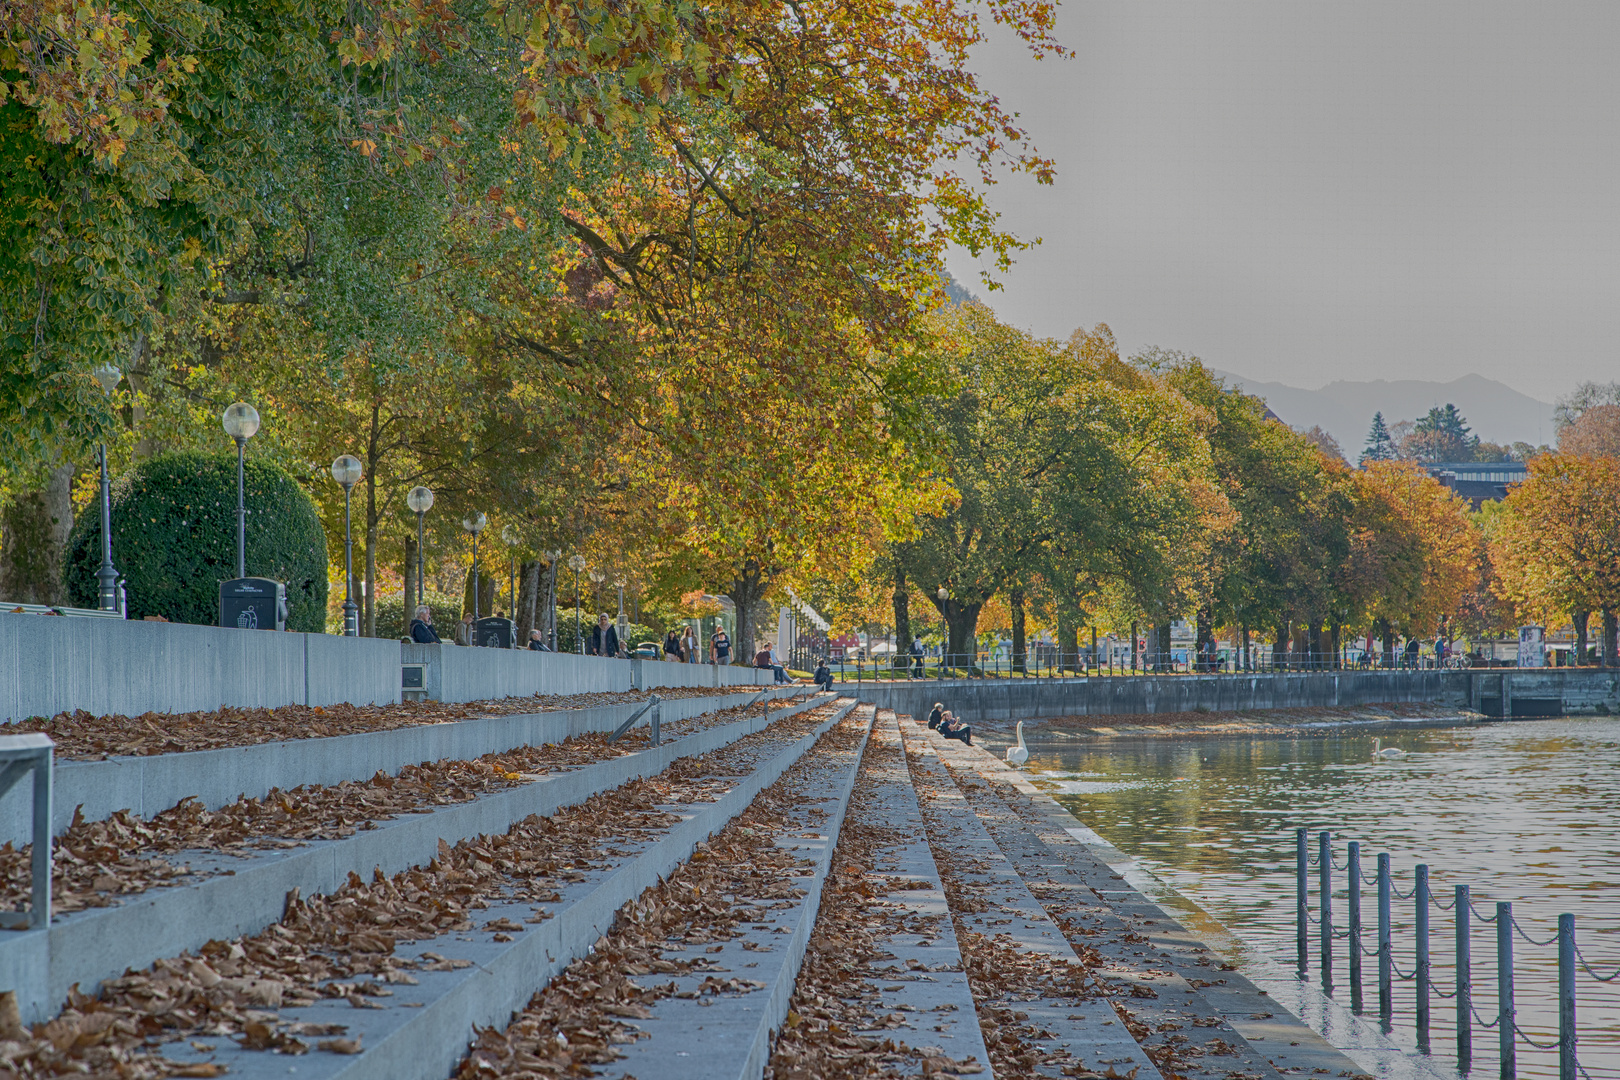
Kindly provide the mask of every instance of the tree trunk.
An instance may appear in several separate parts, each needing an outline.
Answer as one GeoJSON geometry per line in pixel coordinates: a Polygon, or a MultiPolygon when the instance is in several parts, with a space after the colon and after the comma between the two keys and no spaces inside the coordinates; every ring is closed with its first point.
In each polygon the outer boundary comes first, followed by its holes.
{"type": "Polygon", "coordinates": [[[519,580],[519,592],[514,617],[517,624],[518,643],[521,648],[527,648],[530,631],[540,628],[537,618],[540,609],[539,598],[541,590],[541,563],[537,559],[520,563],[519,580]]]}
{"type": "Polygon", "coordinates": [[[16,603],[63,605],[67,600],[62,574],[62,560],[66,542],[73,523],[71,484],[74,468],[71,464],[50,469],[43,488],[21,492],[0,518],[0,600],[16,603]]]}
{"type": "MultiPolygon", "coordinates": [[[[479,576],[479,586],[477,612],[479,619],[493,615],[493,606],[498,588],[498,582],[487,570],[480,559],[479,576]]],[[[466,572],[463,594],[463,617],[473,613],[474,609],[473,578],[471,568],[466,572]]]]}
{"type": "Polygon", "coordinates": [[[1133,620],[1131,624],[1131,639],[1130,643],[1131,663],[1131,670],[1134,674],[1138,669],[1139,662],[1137,642],[1138,642],[1139,626],[1138,621],[1133,620]]]}
{"type": "Polygon", "coordinates": [[[1083,674],[1086,672],[1086,668],[1092,665],[1100,666],[1099,660],[1097,652],[1098,646],[1098,638],[1097,629],[1094,623],[1090,626],[1091,636],[1091,649],[1090,664],[1083,667],[1077,664],[1083,674]]]}
{"type": "Polygon", "coordinates": [[[965,604],[953,598],[943,602],[935,601],[936,608],[940,608],[948,627],[948,638],[945,649],[947,666],[967,666],[970,670],[976,666],[976,623],[983,602],[965,604]]]}
{"type": "Polygon", "coordinates": [[[1393,625],[1386,620],[1380,620],[1380,636],[1382,648],[1384,655],[1384,662],[1387,667],[1393,668],[1395,664],[1395,645],[1396,637],[1393,625]]]}
{"type": "Polygon", "coordinates": [[[1307,670],[1320,670],[1324,665],[1325,652],[1322,627],[1320,623],[1313,619],[1306,632],[1307,670]]]}
{"type": "Polygon", "coordinates": [[[1026,622],[1024,604],[1024,592],[1020,587],[1009,591],[1009,600],[1012,610],[1012,651],[1011,664],[1014,671],[1027,674],[1026,639],[1026,622]]]}
{"type": "Polygon", "coordinates": [[[1603,610],[1602,617],[1604,638],[1603,643],[1603,666],[1607,668],[1615,667],[1620,661],[1620,653],[1617,653],[1617,618],[1616,611],[1612,608],[1603,610]]]}
{"type": "Polygon", "coordinates": [[[896,651],[892,659],[893,667],[897,670],[907,668],[911,662],[910,649],[913,639],[909,613],[909,594],[904,569],[896,564],[894,575],[893,603],[896,638],[896,651]]]}
{"type": "Polygon", "coordinates": [[[765,571],[755,559],[748,559],[741,566],[728,587],[726,594],[734,602],[736,614],[736,639],[733,643],[732,663],[752,663],[755,651],[754,610],[763,595],[768,584],[768,579],[765,571]]]}
{"type": "Polygon", "coordinates": [[[1289,622],[1285,619],[1274,628],[1274,638],[1272,664],[1274,670],[1286,670],[1290,628],[1289,622]]]}
{"type": "Polygon", "coordinates": [[[1572,617],[1575,633],[1575,662],[1577,666],[1585,664],[1588,645],[1588,628],[1590,613],[1586,611],[1575,611],[1572,617]]]}
{"type": "MultiPolygon", "coordinates": [[[[1065,628],[1060,626],[1057,641],[1058,653],[1059,675],[1063,672],[1065,661],[1072,667],[1079,668],[1079,622],[1072,622],[1065,628]]],[[[1094,626],[1092,632],[1094,652],[1096,631],[1094,626]]]]}
{"type": "Polygon", "coordinates": [[[1251,659],[1251,642],[1250,631],[1246,623],[1240,627],[1241,655],[1242,670],[1246,672],[1252,670],[1251,659]]]}
{"type": "Polygon", "coordinates": [[[1161,621],[1154,626],[1154,643],[1153,641],[1155,671],[1166,671],[1171,669],[1171,652],[1172,630],[1170,621],[1161,621]]]}
{"type": "Polygon", "coordinates": [[[417,600],[417,578],[416,574],[417,546],[415,537],[409,535],[405,538],[404,545],[403,586],[404,591],[403,604],[404,626],[407,636],[417,600]]]}

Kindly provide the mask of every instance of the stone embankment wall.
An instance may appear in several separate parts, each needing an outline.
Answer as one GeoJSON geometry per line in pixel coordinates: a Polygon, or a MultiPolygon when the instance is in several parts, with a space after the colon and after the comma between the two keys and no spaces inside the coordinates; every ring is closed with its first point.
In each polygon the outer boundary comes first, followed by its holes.
{"type": "Polygon", "coordinates": [[[438,645],[403,644],[399,641],[108,619],[0,613],[0,723],[80,709],[96,714],[178,713],[227,707],[399,703],[403,664],[422,664],[429,698],[454,702],[534,694],[568,694],[679,686],[713,687],[768,684],[772,673],[753,669],[438,645]]]}
{"type": "Polygon", "coordinates": [[[1382,703],[1430,703],[1449,708],[1469,708],[1489,716],[1522,717],[1620,713],[1620,672],[1602,669],[1554,669],[1539,671],[1399,671],[1147,676],[1012,680],[962,680],[867,683],[857,691],[861,699],[914,716],[925,715],[937,700],[970,721],[1034,719],[1063,716],[1150,714],[1202,710],[1229,711],[1301,707],[1354,706],[1382,703]]]}

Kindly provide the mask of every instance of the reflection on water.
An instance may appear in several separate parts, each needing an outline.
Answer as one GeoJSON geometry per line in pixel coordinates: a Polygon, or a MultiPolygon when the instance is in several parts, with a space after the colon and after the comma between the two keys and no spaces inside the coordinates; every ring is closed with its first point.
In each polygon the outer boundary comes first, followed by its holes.
{"type": "MultiPolygon", "coordinates": [[[[1391,852],[1400,891],[1412,889],[1414,864],[1429,863],[1436,898],[1449,903],[1455,884],[1470,884],[1479,912],[1490,913],[1496,900],[1512,900],[1518,921],[1537,940],[1553,937],[1559,912],[1574,912],[1581,951],[1603,973],[1620,962],[1620,720],[1558,719],[1383,733],[1383,742],[1409,752],[1399,760],[1374,760],[1373,735],[1353,732],[1325,736],[1110,740],[1032,749],[1033,777],[1083,822],[1209,911],[1254,951],[1291,964],[1294,958],[1294,829],[1311,828],[1332,830],[1340,863],[1348,840],[1362,840],[1364,874],[1372,878],[1378,852],[1391,852]]],[[[1620,982],[1600,985],[1581,972],[1577,984],[1581,1064],[1595,1077],[1620,1077],[1620,982]]],[[[1514,965],[1520,1026],[1542,1043],[1556,1040],[1556,949],[1517,941],[1514,965]]],[[[1497,1013],[1494,927],[1475,923],[1472,945],[1476,1010],[1488,1021],[1497,1013]]],[[[1450,912],[1431,912],[1434,985],[1446,993],[1454,989],[1454,923],[1450,912]]],[[[1395,902],[1395,960],[1401,972],[1414,970],[1413,901],[1395,902]]],[[[1435,1058],[1454,1056],[1453,1002],[1436,997],[1432,1003],[1435,1058]]],[[[1415,1048],[1413,983],[1396,984],[1394,1037],[1415,1048]]],[[[1531,1076],[1556,1076],[1558,1055],[1519,1044],[1519,1072],[1531,1076]]],[[[1495,1033],[1475,1028],[1474,1076],[1497,1075],[1495,1033]]],[[[1347,944],[1338,942],[1334,997],[1349,1005],[1347,944]]],[[[1363,892],[1364,944],[1375,946],[1376,898],[1370,880],[1363,892]]],[[[1367,1009],[1376,1014],[1376,960],[1368,957],[1363,966],[1367,1009]]],[[[1335,873],[1334,919],[1345,921],[1345,874],[1335,873]]],[[[1318,937],[1312,927],[1312,980],[1318,979],[1318,937]]],[[[1312,911],[1316,911],[1316,871],[1312,870],[1312,911]]]]}

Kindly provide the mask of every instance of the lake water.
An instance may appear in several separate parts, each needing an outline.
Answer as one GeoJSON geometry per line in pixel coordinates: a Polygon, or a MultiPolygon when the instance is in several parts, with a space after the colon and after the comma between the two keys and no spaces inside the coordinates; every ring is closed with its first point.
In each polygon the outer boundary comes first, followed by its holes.
{"type": "MultiPolygon", "coordinates": [[[[1574,913],[1581,952],[1603,974],[1620,967],[1620,720],[1573,718],[1375,732],[1384,744],[1408,751],[1400,760],[1374,760],[1372,731],[1353,730],[1308,737],[1220,737],[1177,739],[1108,739],[1032,747],[1031,778],[1059,799],[1083,823],[1205,909],[1236,936],[1231,948],[1248,969],[1272,979],[1296,957],[1294,898],[1295,828],[1309,827],[1314,856],[1318,829],[1333,831],[1335,858],[1343,864],[1349,839],[1363,842],[1365,945],[1376,946],[1376,854],[1391,853],[1397,890],[1410,891],[1415,864],[1428,863],[1437,900],[1450,903],[1454,884],[1470,884],[1478,912],[1491,915],[1496,901],[1511,901],[1523,930],[1540,941],[1554,936],[1558,913],[1574,913]]],[[[1596,1080],[1620,1077],[1620,981],[1600,985],[1581,971],[1576,982],[1581,1063],[1596,1080]]],[[[1533,946],[1516,937],[1514,966],[1520,1027],[1543,1044],[1557,1040],[1556,946],[1533,946]]],[[[1495,927],[1475,922],[1471,939],[1475,1008],[1488,1021],[1497,1013],[1495,927]]],[[[1453,913],[1433,910],[1431,933],[1435,985],[1448,993],[1454,986],[1453,913]]],[[[1391,1039],[1415,1051],[1414,985],[1397,980],[1391,1039]]],[[[1395,901],[1394,955],[1400,971],[1414,971],[1413,900],[1395,901]]],[[[1453,1001],[1434,998],[1433,1059],[1438,1067],[1454,1062],[1453,1001]]],[[[1519,1044],[1519,1075],[1557,1076],[1557,1052],[1519,1044]]],[[[1475,1026],[1473,1076],[1497,1076],[1496,1034],[1475,1026]]],[[[1336,951],[1334,1000],[1350,1006],[1347,943],[1341,940],[1336,951]]],[[[1376,958],[1367,957],[1363,969],[1365,1014],[1377,1021],[1376,958]]],[[[1341,929],[1347,917],[1344,872],[1335,872],[1334,919],[1341,929]]],[[[1320,984],[1317,930],[1312,927],[1310,982],[1320,984]]],[[[1316,912],[1317,877],[1312,868],[1311,905],[1316,912]]]]}

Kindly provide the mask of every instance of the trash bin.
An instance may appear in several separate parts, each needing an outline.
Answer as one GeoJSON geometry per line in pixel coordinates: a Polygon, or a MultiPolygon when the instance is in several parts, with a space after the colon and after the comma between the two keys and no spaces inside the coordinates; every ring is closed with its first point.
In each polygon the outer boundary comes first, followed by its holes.
{"type": "Polygon", "coordinates": [[[515,626],[512,620],[499,617],[488,617],[477,620],[474,626],[474,642],[477,646],[509,649],[513,647],[515,636],[515,626]]]}
{"type": "Polygon", "coordinates": [[[271,630],[280,631],[285,629],[287,613],[285,584],[271,579],[250,577],[223,581],[220,587],[220,626],[230,628],[271,630]]]}

